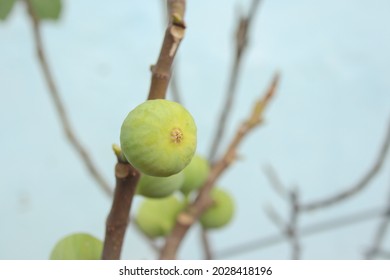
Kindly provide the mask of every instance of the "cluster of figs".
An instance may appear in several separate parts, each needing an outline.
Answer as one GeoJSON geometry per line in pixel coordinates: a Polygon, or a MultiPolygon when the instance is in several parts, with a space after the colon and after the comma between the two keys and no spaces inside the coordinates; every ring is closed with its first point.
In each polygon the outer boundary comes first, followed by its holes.
{"type": "MultiPolygon", "coordinates": [[[[128,114],[122,125],[120,139],[122,151],[128,161],[142,173],[137,186],[137,193],[145,198],[140,205],[136,214],[136,223],[145,234],[153,238],[169,234],[175,224],[177,215],[187,207],[192,195],[203,186],[209,175],[210,167],[206,159],[195,153],[197,144],[197,129],[193,117],[183,106],[178,103],[161,99],[147,101],[139,105],[128,114]]],[[[221,188],[215,186],[210,194],[214,204],[200,216],[200,222],[203,227],[209,229],[220,228],[229,223],[233,216],[234,204],[230,195],[221,188]]]]}
{"type": "MultiPolygon", "coordinates": [[[[121,148],[126,160],[141,173],[136,189],[136,194],[143,197],[136,210],[135,221],[140,230],[150,238],[166,237],[172,230],[180,212],[184,211],[198,190],[203,186],[209,175],[210,166],[207,160],[196,153],[197,139],[197,129],[193,117],[180,103],[161,99],[147,101],[139,105],[128,114],[122,125],[120,135],[121,148]]],[[[77,233],[65,237],[57,243],[51,254],[51,259],[100,259],[101,241],[90,235],[82,233],[77,233]]],[[[214,187],[210,193],[213,203],[200,217],[199,222],[205,229],[216,229],[227,225],[232,219],[234,212],[234,203],[230,194],[220,187],[214,187]]]]}

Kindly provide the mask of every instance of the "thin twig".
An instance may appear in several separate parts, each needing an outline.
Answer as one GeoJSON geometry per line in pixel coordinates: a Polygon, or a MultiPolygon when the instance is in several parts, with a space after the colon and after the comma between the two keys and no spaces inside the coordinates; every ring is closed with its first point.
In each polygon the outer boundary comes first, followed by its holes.
{"type": "Polygon", "coordinates": [[[68,140],[76,151],[92,176],[101,188],[107,195],[112,196],[112,190],[110,186],[97,169],[88,153],[76,135],[71,125],[59,93],[47,60],[42,39],[40,21],[33,9],[30,0],[25,0],[29,16],[31,21],[37,55],[48,89],[61,123],[63,129],[68,140]]]}
{"type": "MultiPolygon", "coordinates": [[[[388,211],[384,211],[383,208],[375,208],[362,211],[352,214],[350,214],[323,222],[315,223],[311,225],[303,227],[300,231],[300,237],[303,237],[325,232],[326,231],[337,229],[366,221],[386,215],[388,211]]],[[[286,236],[283,232],[279,234],[274,234],[266,237],[258,238],[237,244],[234,245],[216,252],[216,258],[220,259],[232,257],[241,254],[259,250],[279,244],[286,241],[286,236]]]]}
{"type": "Polygon", "coordinates": [[[165,33],[165,35],[157,63],[151,67],[152,75],[151,85],[150,87],[148,99],[163,99],[165,98],[170,78],[171,78],[171,69],[175,55],[176,55],[178,48],[184,36],[185,30],[184,14],[185,12],[185,0],[168,0],[168,5],[169,23],[165,33]]]}
{"type": "Polygon", "coordinates": [[[235,54],[233,64],[231,70],[228,87],[227,88],[226,96],[222,111],[218,121],[216,133],[213,140],[209,153],[208,159],[212,163],[214,162],[220,145],[220,143],[224,136],[226,127],[227,120],[233,105],[236,92],[238,77],[239,79],[240,68],[242,60],[243,55],[247,48],[249,37],[249,33],[250,27],[256,13],[260,0],[253,0],[251,7],[247,16],[240,16],[238,24],[236,31],[235,43],[235,54]]]}
{"type": "Polygon", "coordinates": [[[214,255],[212,249],[211,250],[211,245],[209,240],[208,231],[202,227],[201,231],[202,247],[203,245],[204,259],[206,260],[210,260],[214,259],[214,255]]]}
{"type": "Polygon", "coordinates": [[[337,194],[331,196],[327,198],[312,202],[301,205],[301,211],[310,211],[315,210],[333,205],[337,203],[346,199],[350,198],[365,188],[378,173],[383,165],[390,146],[390,121],[389,121],[386,134],[384,140],[383,144],[379,152],[377,159],[367,172],[357,183],[343,191],[337,194]]]}
{"type": "Polygon", "coordinates": [[[298,220],[300,212],[298,188],[294,188],[296,189],[290,191],[290,209],[291,207],[290,214],[290,220],[287,233],[289,237],[292,248],[292,259],[296,260],[300,259],[301,251],[301,247],[299,239],[298,228],[298,220]]]}
{"type": "Polygon", "coordinates": [[[269,181],[271,186],[275,191],[278,194],[283,198],[285,199],[287,196],[288,192],[286,188],[281,181],[279,177],[273,167],[269,165],[264,167],[263,171],[269,181]]]}
{"type": "Polygon", "coordinates": [[[381,250],[382,252],[381,247],[384,240],[388,231],[390,220],[390,193],[389,191],[389,196],[387,202],[387,206],[386,213],[383,218],[378,227],[372,244],[370,249],[367,250],[366,257],[367,259],[371,259],[375,257],[381,250]]]}
{"type": "Polygon", "coordinates": [[[274,95],[279,79],[279,75],[276,73],[264,96],[259,99],[256,103],[250,115],[246,121],[244,121],[237,131],[235,136],[226,151],[223,157],[213,166],[209,176],[204,185],[200,190],[198,195],[194,202],[189,206],[186,212],[182,212],[178,217],[177,222],[171,234],[166,239],[166,241],[160,255],[160,259],[175,259],[179,247],[188,230],[205,210],[211,205],[211,199],[209,194],[216,181],[220,176],[233,162],[236,158],[236,154],[238,146],[247,135],[262,122],[263,113],[269,102],[274,95]]]}
{"type": "Polygon", "coordinates": [[[289,191],[288,201],[290,205],[290,220],[286,223],[277,212],[272,205],[267,205],[264,210],[268,217],[278,228],[290,241],[292,249],[291,258],[294,259],[300,259],[300,246],[298,230],[298,220],[299,214],[298,189],[293,190],[289,191]]]}
{"type": "Polygon", "coordinates": [[[286,230],[286,223],[281,217],[275,209],[271,204],[268,204],[263,206],[263,209],[265,213],[272,223],[276,225],[276,226],[281,232],[285,232],[286,230]]]}
{"type": "Polygon", "coordinates": [[[123,242],[129,219],[129,215],[133,199],[140,174],[137,170],[128,163],[121,161],[118,156],[118,162],[115,167],[116,186],[115,189],[112,206],[106,222],[106,230],[102,255],[102,259],[107,260],[116,260],[120,259],[123,242]]]}

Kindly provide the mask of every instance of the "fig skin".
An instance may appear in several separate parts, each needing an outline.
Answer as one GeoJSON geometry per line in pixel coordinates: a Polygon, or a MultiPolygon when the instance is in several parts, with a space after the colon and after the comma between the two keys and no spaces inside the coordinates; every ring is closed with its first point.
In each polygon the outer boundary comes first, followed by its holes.
{"type": "Polygon", "coordinates": [[[152,198],[159,198],[166,197],[170,195],[181,188],[184,180],[184,175],[182,171],[178,173],[168,177],[158,177],[150,176],[142,173],[136,189],[137,194],[147,197],[152,198]]]}
{"type": "Polygon", "coordinates": [[[195,152],[197,143],[197,129],[194,120],[191,115],[183,106],[178,103],[162,99],[149,100],[139,105],[128,114],[121,127],[120,140],[122,150],[127,160],[137,169],[146,175],[158,177],[166,177],[178,173],[186,167],[190,162],[195,152]]]}
{"type": "Polygon", "coordinates": [[[199,220],[202,226],[207,229],[215,229],[220,228],[228,224],[232,220],[234,213],[235,208],[233,199],[230,194],[220,188],[214,187],[210,193],[213,202],[212,206],[207,209],[201,216],[199,220]]]}
{"type": "Polygon", "coordinates": [[[102,249],[103,251],[103,245],[102,241],[89,234],[83,233],[76,233],[67,236],[58,241],[51,253],[50,258],[52,260],[97,260],[101,259],[102,249]]]}
{"type": "Polygon", "coordinates": [[[163,236],[167,236],[172,230],[175,224],[177,216],[183,208],[184,204],[178,200],[175,196],[172,195],[165,198],[156,199],[148,198],[143,201],[140,206],[136,214],[135,221],[142,232],[151,238],[155,238],[163,236]]]}
{"type": "Polygon", "coordinates": [[[192,191],[196,190],[203,186],[203,185],[207,179],[210,172],[210,167],[208,161],[200,155],[196,154],[192,159],[189,165],[183,169],[184,177],[184,181],[181,190],[184,195],[188,195],[192,191]]]}

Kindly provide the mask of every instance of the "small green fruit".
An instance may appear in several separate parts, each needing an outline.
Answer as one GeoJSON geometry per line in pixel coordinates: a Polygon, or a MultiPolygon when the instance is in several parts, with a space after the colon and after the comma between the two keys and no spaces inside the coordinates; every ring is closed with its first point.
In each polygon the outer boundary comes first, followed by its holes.
{"type": "Polygon", "coordinates": [[[97,260],[101,259],[101,257],[103,246],[102,241],[96,238],[91,235],[83,233],[77,233],[69,235],[58,241],[51,253],[50,258],[52,260],[97,260]]]}
{"type": "Polygon", "coordinates": [[[210,171],[210,167],[208,161],[204,158],[198,155],[195,155],[189,165],[183,170],[184,176],[184,182],[181,190],[183,194],[188,195],[192,191],[200,188],[206,181],[210,171]]]}
{"type": "Polygon", "coordinates": [[[213,188],[211,191],[211,197],[214,201],[213,205],[204,212],[199,219],[201,223],[204,228],[209,229],[220,228],[228,224],[231,220],[233,216],[234,212],[234,203],[232,197],[228,193],[223,190],[219,188],[213,188]]]}
{"type": "Polygon", "coordinates": [[[172,230],[175,224],[177,216],[183,208],[183,204],[174,196],[169,196],[169,197],[157,199],[145,199],[140,206],[137,213],[135,220],[139,228],[149,237],[154,238],[168,235],[172,230]]]}
{"type": "Polygon", "coordinates": [[[136,168],[143,173],[150,176],[165,177],[178,173],[188,165],[195,153],[197,140],[196,135],[197,131],[195,123],[189,112],[182,106],[178,103],[161,99],[149,100],[141,104],[129,113],[123,123],[121,129],[120,139],[122,150],[128,161],[136,168]]]}
{"type": "Polygon", "coordinates": [[[168,177],[159,177],[149,176],[142,173],[139,181],[137,185],[137,193],[146,197],[153,198],[160,198],[165,197],[171,195],[175,191],[181,188],[184,180],[184,175],[182,171],[178,173],[168,177]]]}

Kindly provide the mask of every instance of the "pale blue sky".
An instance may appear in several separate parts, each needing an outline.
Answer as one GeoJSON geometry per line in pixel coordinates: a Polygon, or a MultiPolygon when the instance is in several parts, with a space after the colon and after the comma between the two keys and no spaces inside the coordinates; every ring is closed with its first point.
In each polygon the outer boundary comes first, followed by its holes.
{"type": "MultiPolygon", "coordinates": [[[[247,137],[238,153],[243,157],[221,179],[219,184],[234,194],[237,206],[236,218],[228,228],[210,234],[213,247],[217,252],[231,245],[279,232],[263,213],[262,204],[272,204],[287,218],[287,208],[271,189],[261,169],[265,164],[273,164],[286,186],[299,185],[304,202],[326,196],[354,183],[371,165],[376,157],[390,117],[390,78],[390,2],[385,0],[317,0],[275,1],[265,0],[253,25],[249,49],[245,56],[236,100],[229,123],[226,143],[257,97],[264,89],[275,71],[281,71],[281,83],[275,99],[266,113],[266,124],[247,137]]],[[[46,259],[56,241],[67,233],[84,231],[103,239],[105,221],[111,202],[98,188],[65,138],[52,105],[34,53],[31,29],[23,7],[18,3],[7,22],[0,23],[0,152],[0,259],[46,259]]],[[[130,110],[146,98],[150,79],[149,67],[156,61],[164,31],[160,1],[121,1],[65,0],[61,21],[43,25],[44,40],[53,72],[74,128],[104,176],[114,185],[113,168],[115,160],[110,145],[119,142],[119,130],[123,119],[130,110]]],[[[245,11],[251,1],[189,1],[186,19],[188,26],[178,57],[179,81],[185,106],[191,111],[198,125],[198,152],[204,154],[208,152],[227,82],[232,58],[233,31],[238,7],[245,11]]],[[[303,239],[303,259],[359,259],[371,243],[379,218],[368,222],[303,239]]],[[[303,225],[385,204],[390,185],[388,158],[382,171],[364,192],[344,204],[301,217],[303,225]]],[[[138,259],[153,258],[153,253],[133,229],[129,229],[122,258],[138,259]]],[[[235,256],[250,259],[283,259],[289,257],[290,248],[287,242],[280,245],[235,256]]],[[[201,258],[201,249],[196,226],[186,239],[178,257],[189,259],[201,258]]],[[[135,206],[141,201],[137,197],[135,206]]]]}

